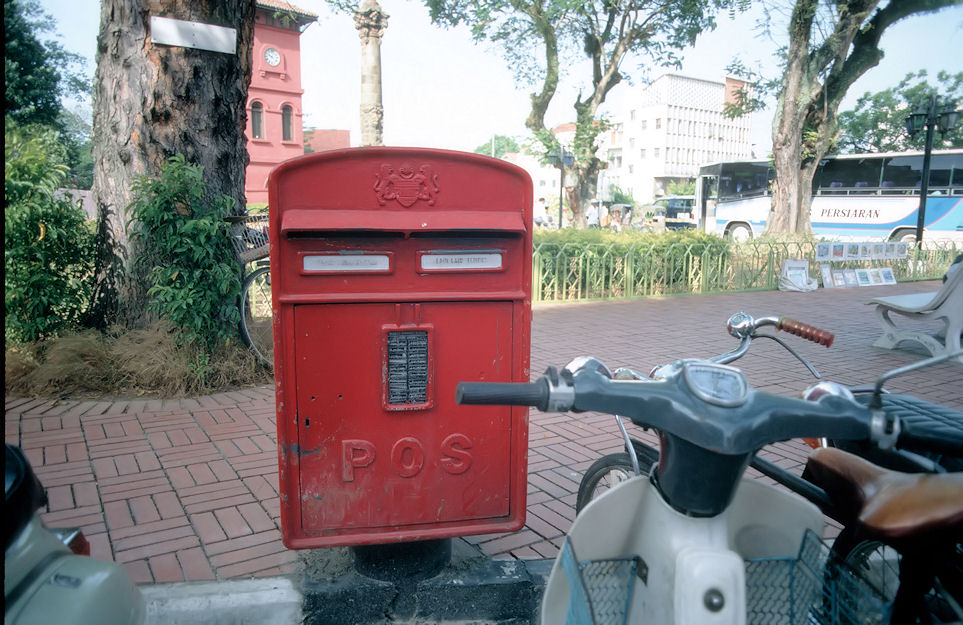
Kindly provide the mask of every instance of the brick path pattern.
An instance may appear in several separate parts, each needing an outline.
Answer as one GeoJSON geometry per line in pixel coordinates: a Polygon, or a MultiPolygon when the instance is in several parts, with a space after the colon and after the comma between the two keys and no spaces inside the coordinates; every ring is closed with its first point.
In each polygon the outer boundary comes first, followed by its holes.
{"type": "MultiPolygon", "coordinates": [[[[90,540],[93,556],[122,563],[139,583],[246,578],[291,573],[297,565],[297,555],[283,546],[280,535],[274,395],[270,386],[189,399],[128,401],[73,401],[6,397],[5,438],[23,448],[49,494],[49,509],[42,517],[49,526],[80,526],[90,540]]],[[[784,337],[828,379],[848,384],[869,384],[885,371],[919,360],[922,351],[887,351],[871,347],[879,332],[872,308],[864,303],[872,297],[937,290],[937,281],[858,289],[823,289],[806,294],[775,291],[545,306],[535,308],[532,337],[532,371],[535,376],[549,365],[561,366],[581,354],[598,357],[611,367],[628,366],[647,373],[652,366],[685,357],[712,357],[736,346],[724,330],[729,314],[743,310],[755,316],[784,315],[836,332],[836,344],[829,350],[788,335],[784,337]]],[[[516,558],[554,557],[574,517],[575,495],[582,472],[599,456],[623,449],[613,418],[597,414],[546,414],[531,412],[527,523],[519,532],[466,537],[492,556],[516,558]]],[[[772,341],[757,341],[739,364],[755,387],[780,394],[795,394],[813,381],[802,365],[772,341]]],[[[962,410],[963,365],[946,363],[891,381],[889,388],[962,410]]],[[[762,452],[766,458],[798,473],[804,464],[807,449],[797,441],[772,445],[762,452]]],[[[655,444],[654,436],[632,426],[634,435],[655,444]]]]}

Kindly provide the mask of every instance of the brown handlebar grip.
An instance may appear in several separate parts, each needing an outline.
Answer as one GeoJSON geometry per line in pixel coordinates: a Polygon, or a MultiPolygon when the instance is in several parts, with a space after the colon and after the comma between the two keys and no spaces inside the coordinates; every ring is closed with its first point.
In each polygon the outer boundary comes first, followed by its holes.
{"type": "Polygon", "coordinates": [[[783,330],[790,333],[816,343],[826,346],[827,348],[831,346],[835,337],[833,333],[784,317],[780,317],[777,327],[778,330],[783,330]]]}

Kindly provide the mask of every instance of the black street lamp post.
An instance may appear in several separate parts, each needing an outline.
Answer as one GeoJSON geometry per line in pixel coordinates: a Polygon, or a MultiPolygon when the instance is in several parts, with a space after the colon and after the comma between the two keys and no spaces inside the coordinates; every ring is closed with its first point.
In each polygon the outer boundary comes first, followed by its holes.
{"type": "Polygon", "coordinates": [[[563,145],[559,144],[557,155],[560,171],[559,211],[559,218],[558,229],[561,229],[563,225],[563,208],[564,188],[565,170],[566,160],[570,166],[573,162],[574,155],[566,149],[563,145]]]}
{"type": "Polygon", "coordinates": [[[960,114],[952,105],[946,106],[943,112],[939,112],[937,96],[933,94],[926,109],[918,109],[906,119],[907,132],[912,136],[925,127],[926,131],[919,207],[916,231],[916,248],[922,248],[923,231],[925,220],[925,209],[929,183],[931,154],[933,145],[934,131],[937,127],[941,133],[946,133],[954,129],[960,114]]]}

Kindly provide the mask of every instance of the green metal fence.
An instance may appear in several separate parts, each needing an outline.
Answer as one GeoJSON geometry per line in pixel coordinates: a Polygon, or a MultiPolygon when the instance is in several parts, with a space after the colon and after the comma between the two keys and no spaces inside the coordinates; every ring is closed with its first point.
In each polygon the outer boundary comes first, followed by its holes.
{"type": "MultiPolygon", "coordinates": [[[[812,276],[818,273],[815,242],[786,242],[754,241],[736,243],[720,240],[716,242],[635,245],[612,244],[568,244],[541,243],[535,247],[533,278],[533,302],[574,301],[633,298],[664,295],[776,289],[783,261],[787,259],[808,259],[812,276]]],[[[907,281],[940,278],[962,249],[951,243],[912,251],[907,258],[864,261],[832,262],[833,270],[866,267],[892,267],[898,281],[907,281]]]]}

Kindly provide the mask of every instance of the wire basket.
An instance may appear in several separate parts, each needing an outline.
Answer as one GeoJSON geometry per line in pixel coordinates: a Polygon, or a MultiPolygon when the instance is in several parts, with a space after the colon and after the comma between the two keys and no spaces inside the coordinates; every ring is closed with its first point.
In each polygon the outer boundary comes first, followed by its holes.
{"type": "Polygon", "coordinates": [[[623,625],[627,622],[628,610],[631,603],[635,577],[641,560],[637,557],[588,561],[578,562],[570,540],[566,538],[561,551],[562,564],[571,589],[569,607],[565,625],[623,625]]]}
{"type": "Polygon", "coordinates": [[[884,622],[886,601],[878,591],[849,567],[830,556],[830,551],[823,541],[810,531],[804,534],[798,557],[750,560],[746,564],[747,622],[751,624],[796,625],[873,625],[884,622]]]}
{"type": "Polygon", "coordinates": [[[248,263],[269,256],[268,215],[253,215],[229,218],[229,233],[234,251],[242,263],[248,263]]]}
{"type": "MultiPolygon", "coordinates": [[[[758,559],[746,561],[746,588],[747,622],[752,625],[873,625],[884,622],[885,602],[880,593],[851,569],[829,557],[829,548],[812,532],[806,531],[797,558],[758,559]]],[[[631,603],[635,577],[646,568],[639,557],[605,560],[579,561],[567,537],[559,554],[571,591],[565,625],[625,625],[628,621],[628,611],[631,603]]]]}

